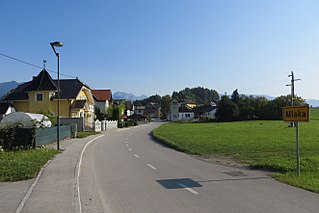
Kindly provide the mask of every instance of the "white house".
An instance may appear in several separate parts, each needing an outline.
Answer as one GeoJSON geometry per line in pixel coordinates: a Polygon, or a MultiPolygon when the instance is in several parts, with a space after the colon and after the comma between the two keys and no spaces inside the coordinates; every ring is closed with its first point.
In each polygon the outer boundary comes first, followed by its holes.
{"type": "Polygon", "coordinates": [[[208,106],[204,109],[202,115],[200,116],[205,117],[211,119],[216,119],[217,106],[215,105],[210,105],[208,106]]]}
{"type": "Polygon", "coordinates": [[[175,99],[174,98],[171,102],[169,114],[168,112],[167,116],[167,120],[172,121],[189,121],[194,120],[194,110],[183,102],[179,102],[175,99]]]}
{"type": "Polygon", "coordinates": [[[99,108],[101,112],[102,113],[106,113],[108,108],[109,108],[112,103],[112,91],[108,89],[104,90],[91,90],[95,101],[95,106],[99,108]]]}
{"type": "Polygon", "coordinates": [[[178,115],[178,120],[181,121],[190,121],[194,120],[194,113],[193,109],[182,103],[180,107],[179,106],[178,115]]]}

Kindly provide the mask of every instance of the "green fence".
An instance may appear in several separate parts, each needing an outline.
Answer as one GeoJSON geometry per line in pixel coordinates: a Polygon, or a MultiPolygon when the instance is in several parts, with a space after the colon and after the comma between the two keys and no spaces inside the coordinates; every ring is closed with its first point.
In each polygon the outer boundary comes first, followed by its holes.
{"type": "MultiPolygon", "coordinates": [[[[53,127],[48,128],[40,129],[42,128],[36,129],[35,146],[47,145],[57,141],[57,127],[55,126],[53,127]]],[[[64,125],[60,126],[60,140],[62,140],[71,137],[71,125],[64,125]]]]}
{"type": "MultiPolygon", "coordinates": [[[[32,146],[34,147],[43,145],[47,145],[57,141],[57,128],[58,127],[54,126],[53,127],[45,128],[44,129],[40,128],[35,129],[35,137],[33,137],[33,129],[31,128],[20,128],[16,130],[10,130],[15,132],[10,132],[0,131],[0,146],[1,146],[6,150],[11,150],[15,147],[24,146],[32,146]]],[[[61,125],[60,128],[60,140],[66,139],[71,137],[71,125],[61,125]]]]}

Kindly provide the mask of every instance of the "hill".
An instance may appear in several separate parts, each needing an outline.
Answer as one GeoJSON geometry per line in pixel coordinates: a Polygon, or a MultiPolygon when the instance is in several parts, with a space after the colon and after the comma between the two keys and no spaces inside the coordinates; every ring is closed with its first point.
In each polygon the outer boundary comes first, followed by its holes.
{"type": "Polygon", "coordinates": [[[0,99],[5,95],[11,90],[16,88],[16,87],[20,84],[15,81],[11,81],[9,82],[0,83],[0,99]]]}

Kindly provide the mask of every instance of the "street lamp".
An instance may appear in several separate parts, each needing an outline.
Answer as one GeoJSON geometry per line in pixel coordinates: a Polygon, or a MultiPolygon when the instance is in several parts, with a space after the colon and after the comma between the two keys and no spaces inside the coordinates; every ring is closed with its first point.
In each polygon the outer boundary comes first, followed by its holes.
{"type": "Polygon", "coordinates": [[[57,67],[58,85],[58,89],[57,98],[58,102],[57,107],[57,150],[60,150],[60,56],[58,52],[56,52],[55,47],[62,47],[63,45],[63,43],[58,41],[54,41],[56,42],[51,42],[50,44],[54,52],[57,57],[57,67]]]}

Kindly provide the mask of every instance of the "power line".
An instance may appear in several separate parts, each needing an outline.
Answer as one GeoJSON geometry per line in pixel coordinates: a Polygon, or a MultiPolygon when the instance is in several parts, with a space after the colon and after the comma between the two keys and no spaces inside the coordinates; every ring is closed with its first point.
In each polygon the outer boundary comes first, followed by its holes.
{"type": "MultiPolygon", "coordinates": [[[[21,60],[7,55],[0,52],[1,57],[2,56],[18,62],[25,64],[29,66],[30,66],[41,69],[44,67],[38,66],[40,65],[32,64],[32,63],[21,60]]],[[[61,73],[60,74],[66,77],[75,78],[76,78],[76,77],[61,73]]],[[[50,69],[46,69],[47,71],[57,74],[57,72],[50,69]]]]}

